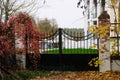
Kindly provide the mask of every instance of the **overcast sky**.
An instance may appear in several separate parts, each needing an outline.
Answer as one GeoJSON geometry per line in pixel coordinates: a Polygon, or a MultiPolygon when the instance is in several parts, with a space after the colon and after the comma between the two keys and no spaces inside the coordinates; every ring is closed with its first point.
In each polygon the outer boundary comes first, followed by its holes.
{"type": "Polygon", "coordinates": [[[77,28],[83,28],[84,26],[84,19],[82,13],[83,10],[81,8],[77,8],[77,2],[80,0],[46,0],[46,1],[45,5],[41,8],[39,10],[37,13],[36,17],[40,19],[46,18],[51,19],[53,18],[56,19],[58,26],[58,27],[67,28],[74,28],[72,27],[77,28]]]}

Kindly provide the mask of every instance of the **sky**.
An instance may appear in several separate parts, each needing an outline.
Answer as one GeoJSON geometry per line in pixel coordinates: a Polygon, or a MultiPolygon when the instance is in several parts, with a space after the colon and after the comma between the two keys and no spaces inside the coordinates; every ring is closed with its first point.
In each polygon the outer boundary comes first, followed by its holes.
{"type": "Polygon", "coordinates": [[[58,26],[58,27],[65,28],[83,28],[84,26],[84,17],[82,13],[84,11],[80,8],[77,8],[77,2],[80,0],[46,0],[46,2],[44,6],[38,10],[36,15],[34,16],[40,19],[48,18],[49,19],[56,19],[58,26]]]}

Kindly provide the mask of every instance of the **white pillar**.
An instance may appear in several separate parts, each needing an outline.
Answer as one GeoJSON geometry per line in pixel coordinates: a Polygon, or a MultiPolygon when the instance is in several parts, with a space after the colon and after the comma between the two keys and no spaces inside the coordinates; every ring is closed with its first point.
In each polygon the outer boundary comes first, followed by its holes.
{"type": "Polygon", "coordinates": [[[110,42],[106,41],[107,42],[101,42],[102,40],[100,38],[100,45],[99,46],[100,48],[104,46],[103,52],[99,51],[99,58],[101,61],[101,63],[99,67],[99,71],[102,72],[110,71],[111,70],[110,59],[109,48],[110,50],[110,42]]]}
{"type": "Polygon", "coordinates": [[[111,63],[110,58],[110,53],[109,55],[110,49],[110,44],[109,40],[110,36],[110,17],[107,13],[107,11],[103,11],[103,12],[98,18],[98,22],[99,28],[101,28],[106,29],[103,31],[108,31],[107,34],[106,32],[102,32],[100,29],[99,34],[99,39],[100,37],[99,42],[99,58],[101,61],[101,63],[99,67],[100,70],[98,71],[103,72],[110,71],[111,69],[110,61],[111,63]],[[103,36],[104,33],[106,33],[105,35],[103,36]]]}

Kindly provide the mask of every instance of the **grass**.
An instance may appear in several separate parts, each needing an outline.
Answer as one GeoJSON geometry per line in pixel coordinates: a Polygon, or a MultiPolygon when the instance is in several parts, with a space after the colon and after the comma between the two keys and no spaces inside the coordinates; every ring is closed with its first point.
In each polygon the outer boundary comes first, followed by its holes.
{"type": "Polygon", "coordinates": [[[27,80],[35,78],[36,76],[47,77],[48,77],[52,75],[56,75],[58,73],[47,71],[37,71],[23,70],[19,70],[21,71],[13,72],[11,73],[15,76],[14,77],[10,75],[6,74],[4,76],[4,80],[27,80]]]}
{"type": "MultiPolygon", "coordinates": [[[[62,54],[97,54],[98,52],[98,50],[96,49],[92,49],[78,48],[73,48],[75,49],[71,48],[66,48],[68,49],[62,49],[62,54]]],[[[52,50],[48,50],[43,53],[45,54],[58,54],[59,53],[59,49],[50,49],[52,50]]]]}

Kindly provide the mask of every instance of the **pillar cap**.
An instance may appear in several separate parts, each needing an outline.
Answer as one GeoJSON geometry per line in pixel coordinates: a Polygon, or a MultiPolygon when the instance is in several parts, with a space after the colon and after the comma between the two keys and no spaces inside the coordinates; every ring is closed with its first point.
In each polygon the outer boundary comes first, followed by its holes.
{"type": "Polygon", "coordinates": [[[106,19],[110,19],[110,17],[108,13],[106,12],[108,11],[103,11],[102,14],[97,18],[100,20],[106,19]]]}

